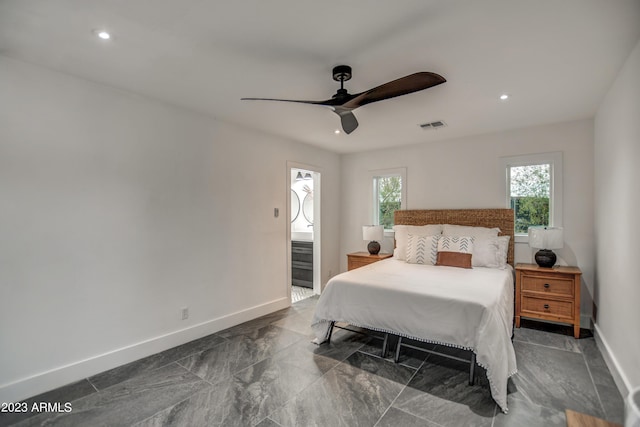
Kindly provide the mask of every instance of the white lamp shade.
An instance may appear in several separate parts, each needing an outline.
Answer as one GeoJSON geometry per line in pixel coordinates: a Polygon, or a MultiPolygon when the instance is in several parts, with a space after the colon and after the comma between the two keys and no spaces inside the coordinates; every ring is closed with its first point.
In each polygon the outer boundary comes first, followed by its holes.
{"type": "Polygon", "coordinates": [[[383,238],[383,234],[384,230],[382,225],[368,225],[362,227],[363,231],[363,240],[368,241],[374,241],[381,242],[383,238]]]}
{"type": "Polygon", "coordinates": [[[529,241],[529,246],[538,249],[558,249],[562,248],[564,244],[563,235],[563,228],[559,227],[529,227],[528,231],[529,241]]]}

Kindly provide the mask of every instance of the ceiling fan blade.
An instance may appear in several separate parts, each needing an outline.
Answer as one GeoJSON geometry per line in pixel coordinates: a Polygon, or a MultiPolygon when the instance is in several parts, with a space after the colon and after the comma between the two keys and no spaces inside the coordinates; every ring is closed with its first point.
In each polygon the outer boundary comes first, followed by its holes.
{"type": "Polygon", "coordinates": [[[427,89],[446,82],[446,79],[436,73],[426,72],[418,72],[384,84],[356,95],[341,106],[353,109],[371,103],[427,89]]]}
{"type": "Polygon", "coordinates": [[[340,116],[341,120],[342,127],[345,133],[349,134],[355,130],[358,126],[358,122],[356,118],[350,109],[346,109],[339,107],[335,108],[332,108],[334,112],[340,116]]]}
{"type": "Polygon", "coordinates": [[[345,89],[343,93],[340,91],[330,99],[322,101],[298,100],[283,99],[265,98],[241,98],[241,100],[256,100],[271,101],[290,102],[326,106],[332,107],[335,106],[340,106],[344,104],[352,99],[358,95],[348,94],[345,89]]]}
{"type": "Polygon", "coordinates": [[[280,99],[266,98],[241,98],[241,100],[253,100],[272,101],[289,102],[300,103],[318,105],[330,105],[326,103],[330,102],[330,100],[324,101],[320,101],[298,100],[280,99]]]}

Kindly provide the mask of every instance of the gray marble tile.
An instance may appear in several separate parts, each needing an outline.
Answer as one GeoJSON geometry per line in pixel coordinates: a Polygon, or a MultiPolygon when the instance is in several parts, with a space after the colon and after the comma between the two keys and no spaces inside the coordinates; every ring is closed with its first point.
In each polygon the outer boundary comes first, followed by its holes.
{"type": "Polygon", "coordinates": [[[394,403],[394,407],[423,419],[431,421],[443,426],[490,426],[497,406],[492,399],[489,388],[482,385],[468,386],[468,364],[437,356],[431,354],[394,403]]]}
{"type": "MultiPolygon", "coordinates": [[[[85,379],[84,379],[38,395],[21,401],[27,403],[27,408],[32,408],[33,404],[39,402],[59,403],[63,405],[91,394],[96,393],[96,389],[85,379]]],[[[12,413],[0,412],[0,425],[3,426],[14,424],[38,414],[35,412],[27,411],[29,412],[16,412],[12,413]]]]}
{"type": "MultiPolygon", "coordinates": [[[[470,360],[472,356],[472,352],[471,351],[453,347],[441,345],[437,345],[432,349],[435,351],[442,354],[459,358],[466,360],[470,360]]],[[[486,376],[486,369],[480,366],[476,365],[475,370],[475,384],[482,386],[489,387],[489,382],[486,376]]],[[[462,364],[460,366],[467,370],[467,374],[470,368],[470,364],[462,364]]]]}
{"type": "Polygon", "coordinates": [[[330,343],[325,343],[317,345],[310,342],[306,347],[307,349],[315,354],[324,356],[338,361],[342,361],[371,341],[369,336],[339,329],[335,329],[330,343]]]}
{"type": "Polygon", "coordinates": [[[309,339],[309,337],[304,335],[272,325],[268,325],[268,326],[258,329],[244,335],[252,340],[261,351],[267,353],[272,354],[283,349],[288,347],[293,344],[300,341],[309,339]]]}
{"type": "Polygon", "coordinates": [[[260,423],[255,426],[257,427],[280,427],[280,425],[274,421],[269,418],[265,418],[265,419],[260,422],[260,423]]]}
{"type": "Polygon", "coordinates": [[[235,373],[271,356],[297,342],[307,338],[300,334],[273,326],[268,326],[253,331],[251,336],[240,335],[230,339],[212,348],[177,361],[179,364],[200,377],[212,383],[216,383],[229,378],[235,373]]]}
{"type": "Polygon", "coordinates": [[[229,338],[252,333],[259,329],[263,328],[270,325],[291,315],[297,314],[296,310],[290,307],[289,307],[243,323],[239,325],[226,329],[217,333],[217,335],[225,338],[229,338]]]}
{"type": "Polygon", "coordinates": [[[75,426],[110,426],[131,425],[156,413],[162,409],[175,404],[211,386],[207,383],[176,364],[171,364],[144,374],[99,392],[73,402],[72,412],[61,414],[43,414],[26,420],[21,426],[51,425],[68,427],[75,426]]]}
{"type": "Polygon", "coordinates": [[[394,399],[402,389],[402,385],[346,364],[341,363],[292,399],[282,408],[270,414],[269,418],[283,426],[373,426],[384,413],[394,399]]]}
{"type": "Polygon", "coordinates": [[[545,331],[522,327],[514,329],[514,341],[524,342],[542,345],[549,347],[575,352],[581,352],[579,345],[579,341],[572,336],[568,336],[556,333],[547,332],[545,331]]]}
{"type": "Polygon", "coordinates": [[[602,418],[604,415],[595,388],[588,371],[582,354],[523,342],[514,342],[518,368],[518,374],[512,377],[507,390],[513,397],[525,400],[537,405],[561,411],[570,409],[602,418]]]}
{"type": "Polygon", "coordinates": [[[311,328],[311,320],[306,318],[303,314],[293,314],[273,323],[273,325],[299,333],[312,338],[315,336],[311,328]]]}
{"type": "Polygon", "coordinates": [[[313,351],[318,346],[307,341],[303,340],[294,344],[271,357],[277,360],[281,360],[298,368],[322,374],[337,366],[340,361],[335,359],[317,354],[313,351]]]}
{"type": "MultiPolygon", "coordinates": [[[[407,347],[402,347],[400,354],[398,363],[418,369],[426,359],[429,353],[419,350],[407,347]]],[[[436,346],[435,344],[428,343],[402,338],[403,343],[423,349],[433,350],[436,346]]],[[[387,357],[391,359],[395,358],[395,353],[397,349],[397,345],[398,337],[391,337],[389,340],[389,348],[387,357]]],[[[366,347],[362,349],[365,351],[366,347]]]]}
{"type": "Polygon", "coordinates": [[[388,410],[374,427],[441,427],[437,424],[420,418],[390,406],[388,410]]]}
{"type": "Polygon", "coordinates": [[[624,420],[624,399],[621,395],[602,356],[593,337],[579,340],[579,344],[593,380],[605,413],[605,419],[611,422],[622,424],[624,420]]]}
{"type": "Polygon", "coordinates": [[[497,409],[493,427],[519,427],[523,426],[532,427],[566,427],[566,419],[564,411],[560,411],[539,406],[523,400],[512,398],[508,398],[509,413],[505,414],[497,409]]]}
{"type": "Polygon", "coordinates": [[[394,363],[392,360],[384,359],[380,357],[357,351],[347,358],[344,362],[352,366],[403,385],[406,385],[415,373],[417,369],[394,363]]]}
{"type": "Polygon", "coordinates": [[[283,360],[276,360],[269,358],[253,365],[237,374],[231,379],[217,383],[214,387],[162,411],[154,416],[137,425],[141,427],[174,425],[179,426],[203,426],[207,425],[232,426],[247,426],[256,425],[321,376],[320,372],[310,372],[296,367],[283,360]]]}
{"type": "Polygon", "coordinates": [[[138,360],[98,374],[89,378],[89,381],[97,388],[101,390],[141,374],[161,367],[193,354],[215,346],[227,340],[215,334],[207,336],[138,360]]]}
{"type": "Polygon", "coordinates": [[[309,308],[311,308],[315,310],[315,307],[318,301],[320,296],[319,295],[316,295],[309,297],[292,304],[291,308],[297,311],[298,310],[305,310],[309,308]]]}

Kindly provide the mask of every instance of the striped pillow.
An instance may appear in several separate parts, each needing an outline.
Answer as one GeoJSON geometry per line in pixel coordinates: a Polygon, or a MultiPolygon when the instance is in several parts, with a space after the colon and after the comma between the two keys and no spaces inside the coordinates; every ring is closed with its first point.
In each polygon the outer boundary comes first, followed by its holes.
{"type": "Polygon", "coordinates": [[[407,237],[406,262],[412,264],[420,264],[435,265],[437,257],[438,245],[439,236],[435,235],[431,236],[417,236],[409,234],[407,237]]]}

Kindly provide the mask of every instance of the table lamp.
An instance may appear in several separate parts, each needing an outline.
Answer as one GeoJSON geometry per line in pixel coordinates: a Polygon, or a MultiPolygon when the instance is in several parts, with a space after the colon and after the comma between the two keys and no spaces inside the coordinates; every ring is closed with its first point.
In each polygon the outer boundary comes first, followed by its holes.
{"type": "Polygon", "coordinates": [[[367,248],[371,255],[375,255],[379,253],[381,248],[379,243],[383,238],[383,234],[384,230],[382,225],[368,225],[363,227],[363,240],[369,241],[367,248]]]}
{"type": "Polygon", "coordinates": [[[535,261],[540,267],[549,268],[553,267],[557,258],[552,249],[559,249],[563,247],[563,229],[560,227],[528,227],[529,244],[530,248],[539,249],[535,256],[535,261]]]}

